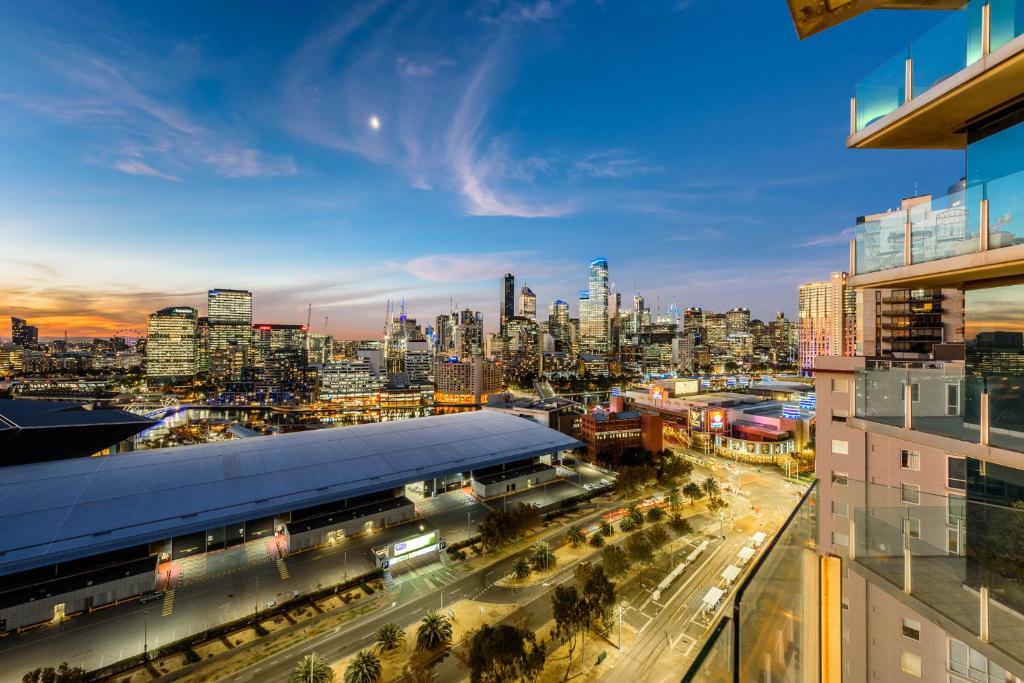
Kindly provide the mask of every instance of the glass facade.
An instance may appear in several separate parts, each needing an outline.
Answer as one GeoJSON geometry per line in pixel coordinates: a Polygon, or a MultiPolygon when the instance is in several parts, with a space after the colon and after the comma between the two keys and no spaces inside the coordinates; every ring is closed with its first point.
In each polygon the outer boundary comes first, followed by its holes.
{"type": "MultiPolygon", "coordinates": [[[[968,206],[979,206],[982,199],[988,199],[989,229],[989,248],[997,248],[1024,243],[1024,123],[1017,123],[998,132],[980,138],[970,139],[967,149],[968,206]]],[[[970,219],[970,230],[977,233],[979,219],[976,212],[970,219]]]]}
{"type": "Polygon", "coordinates": [[[817,480],[808,490],[746,579],[736,590],[731,616],[723,616],[713,629],[712,634],[683,678],[684,683],[710,681],[718,683],[760,681],[784,682],[809,680],[817,676],[819,661],[818,507],[818,484],[817,480]]]}

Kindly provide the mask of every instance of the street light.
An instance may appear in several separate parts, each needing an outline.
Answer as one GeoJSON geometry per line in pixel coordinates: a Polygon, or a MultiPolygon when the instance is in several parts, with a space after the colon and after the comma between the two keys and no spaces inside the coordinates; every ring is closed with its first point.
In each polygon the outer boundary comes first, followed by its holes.
{"type": "Polygon", "coordinates": [[[148,659],[148,609],[144,611],[144,639],[143,658],[144,660],[148,659]]]}

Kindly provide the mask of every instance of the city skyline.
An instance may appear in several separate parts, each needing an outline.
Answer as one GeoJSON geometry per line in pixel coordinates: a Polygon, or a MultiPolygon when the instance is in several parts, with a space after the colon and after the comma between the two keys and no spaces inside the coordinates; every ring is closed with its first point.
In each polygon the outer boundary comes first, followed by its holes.
{"type": "Polygon", "coordinates": [[[200,306],[210,285],[253,289],[258,320],[304,323],[307,303],[317,312],[312,328],[350,339],[377,333],[385,300],[405,300],[424,317],[457,307],[493,311],[494,281],[509,271],[535,291],[540,309],[585,287],[579,266],[599,254],[610,259],[615,290],[629,295],[638,288],[652,305],[749,306],[759,318],[796,311],[795,287],[842,267],[854,216],[893,205],[916,189],[939,193],[963,174],[955,155],[891,153],[882,173],[868,155],[849,155],[834,141],[846,125],[846,84],[861,75],[863,61],[896,50],[902,35],[920,33],[940,19],[940,13],[904,13],[888,22],[873,16],[798,45],[783,4],[751,8],[749,21],[735,25],[720,2],[663,2],[641,8],[542,2],[497,3],[463,11],[424,9],[415,3],[370,3],[348,12],[311,7],[302,17],[252,11],[243,26],[224,8],[166,17],[162,8],[11,7],[3,29],[0,124],[4,251],[0,293],[4,314],[33,320],[43,337],[105,335],[124,328],[142,330],[148,313],[170,306],[200,306]],[[720,49],[713,25],[728,25],[737,42],[757,34],[760,65],[720,49]],[[761,108],[759,129],[745,124],[752,91],[774,105],[761,108]],[[696,95],[725,78],[736,85],[710,100],[696,95]],[[762,71],[785,74],[764,91],[762,71]]]}

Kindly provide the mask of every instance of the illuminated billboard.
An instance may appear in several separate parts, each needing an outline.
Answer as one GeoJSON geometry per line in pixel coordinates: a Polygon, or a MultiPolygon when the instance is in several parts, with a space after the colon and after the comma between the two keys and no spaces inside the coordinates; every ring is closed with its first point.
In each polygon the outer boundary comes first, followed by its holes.
{"type": "Polygon", "coordinates": [[[710,411],[708,421],[710,430],[715,431],[722,431],[725,427],[725,411],[717,408],[716,410],[710,411]]]}
{"type": "Polygon", "coordinates": [[[416,537],[395,543],[391,545],[389,555],[392,559],[415,552],[432,545],[436,543],[436,531],[433,530],[416,537]]]}
{"type": "Polygon", "coordinates": [[[704,421],[703,419],[704,415],[702,411],[696,408],[690,408],[689,415],[690,429],[696,431],[703,431],[704,421]]]}

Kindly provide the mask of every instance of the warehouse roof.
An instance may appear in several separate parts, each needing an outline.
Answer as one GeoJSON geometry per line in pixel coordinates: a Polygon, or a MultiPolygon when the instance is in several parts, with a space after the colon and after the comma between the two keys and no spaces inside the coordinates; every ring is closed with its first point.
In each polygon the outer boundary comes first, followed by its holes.
{"type": "Polygon", "coordinates": [[[92,458],[0,467],[0,527],[0,574],[99,553],[237,522],[384,490],[446,474],[478,469],[583,445],[573,438],[523,418],[498,412],[482,411],[245,439],[92,458]]]}
{"type": "Polygon", "coordinates": [[[119,409],[99,408],[92,409],[91,404],[86,404],[71,402],[36,400],[0,400],[0,429],[4,426],[23,429],[90,426],[127,423],[148,426],[153,424],[152,420],[119,409]]]}

